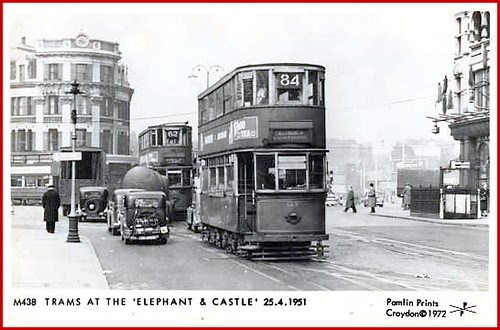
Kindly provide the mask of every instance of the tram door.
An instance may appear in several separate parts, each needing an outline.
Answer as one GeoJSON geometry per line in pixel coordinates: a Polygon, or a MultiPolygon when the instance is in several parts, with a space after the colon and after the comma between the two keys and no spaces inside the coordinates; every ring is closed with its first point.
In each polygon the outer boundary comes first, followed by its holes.
{"type": "Polygon", "coordinates": [[[237,169],[238,195],[238,220],[241,232],[250,232],[254,230],[255,226],[256,210],[254,184],[254,173],[253,154],[251,153],[241,153],[237,154],[237,161],[238,165],[237,169]]]}

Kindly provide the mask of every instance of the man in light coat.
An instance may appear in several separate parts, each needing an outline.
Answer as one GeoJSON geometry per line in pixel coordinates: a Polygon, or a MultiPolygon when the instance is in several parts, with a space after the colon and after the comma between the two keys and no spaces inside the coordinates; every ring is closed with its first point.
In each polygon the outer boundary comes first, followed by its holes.
{"type": "Polygon", "coordinates": [[[376,194],[375,189],[373,183],[370,183],[369,186],[367,194],[368,200],[368,205],[371,209],[370,213],[375,213],[376,199],[376,194]]]}

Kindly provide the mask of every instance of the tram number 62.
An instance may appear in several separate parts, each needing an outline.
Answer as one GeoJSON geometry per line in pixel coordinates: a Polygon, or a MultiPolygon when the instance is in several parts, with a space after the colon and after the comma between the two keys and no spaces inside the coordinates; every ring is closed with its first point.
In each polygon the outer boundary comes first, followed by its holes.
{"type": "Polygon", "coordinates": [[[300,85],[300,75],[298,74],[292,74],[294,75],[286,74],[281,74],[280,77],[280,85],[285,87],[288,86],[295,86],[299,87],[300,85]]]}

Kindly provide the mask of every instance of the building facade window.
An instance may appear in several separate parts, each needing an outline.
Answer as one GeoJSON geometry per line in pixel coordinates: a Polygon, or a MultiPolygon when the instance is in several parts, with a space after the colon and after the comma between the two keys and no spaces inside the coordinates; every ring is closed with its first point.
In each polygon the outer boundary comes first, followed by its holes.
{"type": "Polygon", "coordinates": [[[479,70],[474,73],[474,94],[475,106],[477,111],[482,111],[489,110],[489,70],[479,70]]]}
{"type": "Polygon", "coordinates": [[[20,114],[19,105],[19,99],[21,98],[15,97],[11,97],[11,116],[17,116],[20,114]]]}
{"type": "Polygon", "coordinates": [[[105,65],[101,65],[100,68],[100,82],[105,83],[113,83],[114,81],[114,76],[113,67],[111,66],[105,65]]]}
{"type": "Polygon", "coordinates": [[[60,146],[61,141],[62,133],[57,130],[58,129],[49,129],[49,131],[44,133],[44,149],[48,151],[58,151],[60,146]]]}
{"type": "Polygon", "coordinates": [[[117,152],[118,154],[127,155],[129,154],[129,137],[127,133],[127,132],[122,131],[118,133],[118,138],[117,136],[118,142],[118,148],[117,152]]]}
{"type": "Polygon", "coordinates": [[[11,80],[15,80],[16,78],[16,63],[15,61],[11,61],[10,64],[10,78],[11,80]]]}
{"type": "Polygon", "coordinates": [[[46,64],[44,68],[44,81],[58,81],[62,80],[62,74],[63,69],[62,64],[58,63],[54,63],[50,64],[46,64]]]}
{"type": "Polygon", "coordinates": [[[128,120],[130,119],[129,112],[129,103],[125,101],[118,100],[116,103],[117,107],[118,117],[119,119],[128,120]]]}
{"type": "Polygon", "coordinates": [[[19,81],[21,82],[25,82],[26,78],[26,76],[25,65],[19,65],[19,81]]]}
{"type": "Polygon", "coordinates": [[[55,95],[45,96],[45,101],[44,114],[51,115],[56,115],[60,114],[59,109],[59,96],[55,95]]]}
{"type": "Polygon", "coordinates": [[[37,64],[36,59],[30,59],[28,63],[28,78],[31,79],[36,79],[37,64]]]}
{"type": "Polygon", "coordinates": [[[86,132],[88,131],[85,129],[76,129],[76,146],[79,147],[90,147],[90,141],[88,141],[91,136],[91,134],[86,132]]]}
{"type": "Polygon", "coordinates": [[[72,80],[76,80],[78,82],[91,82],[92,80],[92,65],[90,64],[73,64],[71,65],[72,73],[72,80]]]}
{"type": "Polygon", "coordinates": [[[101,109],[100,114],[101,112],[101,117],[113,117],[114,115],[114,102],[112,98],[104,98],[102,102],[101,103],[101,109]]]}
{"type": "Polygon", "coordinates": [[[88,97],[84,96],[82,96],[78,99],[77,104],[77,114],[80,115],[91,115],[91,103],[88,97]]]}
{"type": "Polygon", "coordinates": [[[103,130],[100,134],[100,147],[104,149],[106,153],[108,153],[112,154],[113,152],[113,135],[111,131],[109,130],[103,130]]]}

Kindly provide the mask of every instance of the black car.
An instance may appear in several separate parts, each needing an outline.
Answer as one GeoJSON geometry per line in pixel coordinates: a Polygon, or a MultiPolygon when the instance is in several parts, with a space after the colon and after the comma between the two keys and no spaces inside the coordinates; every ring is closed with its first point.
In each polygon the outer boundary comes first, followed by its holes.
{"type": "Polygon", "coordinates": [[[107,219],[107,225],[108,231],[115,235],[119,235],[120,231],[120,218],[124,216],[125,212],[124,202],[125,200],[125,195],[131,192],[142,191],[144,189],[115,189],[110,199],[108,204],[107,219]]]}
{"type": "Polygon", "coordinates": [[[160,191],[140,191],[138,192],[131,192],[125,195],[124,202],[124,216],[120,218],[120,229],[121,237],[125,244],[129,244],[133,240],[154,240],[162,244],[165,244],[169,235],[168,218],[167,213],[169,208],[168,206],[166,194],[160,191]]]}
{"type": "Polygon", "coordinates": [[[80,198],[79,205],[81,212],[81,221],[93,220],[102,221],[106,221],[107,216],[108,196],[108,189],[105,187],[95,186],[90,187],[80,187],[79,192],[80,198]]]}

